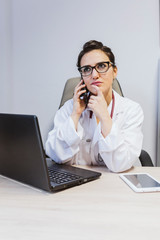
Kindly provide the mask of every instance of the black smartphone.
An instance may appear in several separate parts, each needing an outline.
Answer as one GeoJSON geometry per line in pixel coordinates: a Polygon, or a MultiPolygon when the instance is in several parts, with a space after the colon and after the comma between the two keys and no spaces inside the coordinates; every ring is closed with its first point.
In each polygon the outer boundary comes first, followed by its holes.
{"type": "MultiPolygon", "coordinates": [[[[87,105],[89,100],[90,94],[89,90],[88,90],[86,86],[84,89],[83,87],[83,91],[85,88],[86,92],[80,95],[80,99],[83,100],[84,100],[85,104],[87,105]]],[[[83,81],[82,85],[84,83],[83,81]]]]}

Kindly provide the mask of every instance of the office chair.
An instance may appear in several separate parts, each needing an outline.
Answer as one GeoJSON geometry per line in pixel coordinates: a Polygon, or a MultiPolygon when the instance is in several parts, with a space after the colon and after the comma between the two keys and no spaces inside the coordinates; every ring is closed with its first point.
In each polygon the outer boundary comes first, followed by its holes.
{"type": "MultiPolygon", "coordinates": [[[[77,85],[80,80],[80,77],[75,77],[77,78],[72,78],[68,79],[64,87],[63,93],[61,99],[61,101],[59,107],[60,108],[65,102],[73,97],[73,94],[75,86],[77,85]]],[[[142,166],[154,166],[151,159],[150,155],[144,150],[142,148],[139,158],[140,162],[142,166]]],[[[120,84],[117,79],[114,79],[113,82],[112,86],[114,90],[122,96],[124,96],[121,88],[120,84]]]]}

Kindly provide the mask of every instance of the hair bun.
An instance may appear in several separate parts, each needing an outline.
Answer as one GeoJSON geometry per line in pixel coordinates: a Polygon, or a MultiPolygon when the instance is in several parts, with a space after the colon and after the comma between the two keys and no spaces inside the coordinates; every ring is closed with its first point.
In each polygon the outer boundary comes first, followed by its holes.
{"type": "Polygon", "coordinates": [[[79,68],[81,65],[81,58],[87,53],[93,50],[100,50],[106,54],[106,55],[112,63],[112,66],[116,67],[115,63],[115,59],[114,55],[109,47],[103,45],[103,43],[95,40],[91,40],[87,42],[83,45],[83,48],[81,52],[79,54],[77,61],[77,67],[79,68]]]}
{"type": "Polygon", "coordinates": [[[92,48],[93,50],[95,46],[96,50],[98,45],[99,48],[102,48],[103,46],[104,45],[100,42],[95,40],[91,40],[87,42],[83,45],[83,50],[87,48],[92,48]]]}

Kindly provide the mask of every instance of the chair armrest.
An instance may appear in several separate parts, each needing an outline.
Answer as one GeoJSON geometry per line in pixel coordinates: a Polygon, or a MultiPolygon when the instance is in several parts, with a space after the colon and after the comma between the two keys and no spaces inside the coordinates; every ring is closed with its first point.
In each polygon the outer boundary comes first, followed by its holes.
{"type": "Polygon", "coordinates": [[[145,150],[141,150],[141,153],[139,157],[140,161],[142,166],[153,166],[151,167],[155,166],[153,164],[150,156],[145,150]]]}

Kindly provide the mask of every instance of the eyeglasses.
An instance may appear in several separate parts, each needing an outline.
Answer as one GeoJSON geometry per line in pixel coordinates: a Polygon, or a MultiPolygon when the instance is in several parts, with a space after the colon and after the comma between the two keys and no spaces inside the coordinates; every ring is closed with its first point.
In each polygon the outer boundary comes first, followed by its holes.
{"type": "Polygon", "coordinates": [[[98,73],[103,73],[107,72],[110,67],[110,66],[114,66],[115,65],[111,62],[107,61],[108,62],[100,62],[96,64],[96,65],[92,67],[93,66],[88,65],[81,67],[78,68],[78,69],[80,73],[83,77],[86,77],[92,74],[94,68],[98,73]]]}

